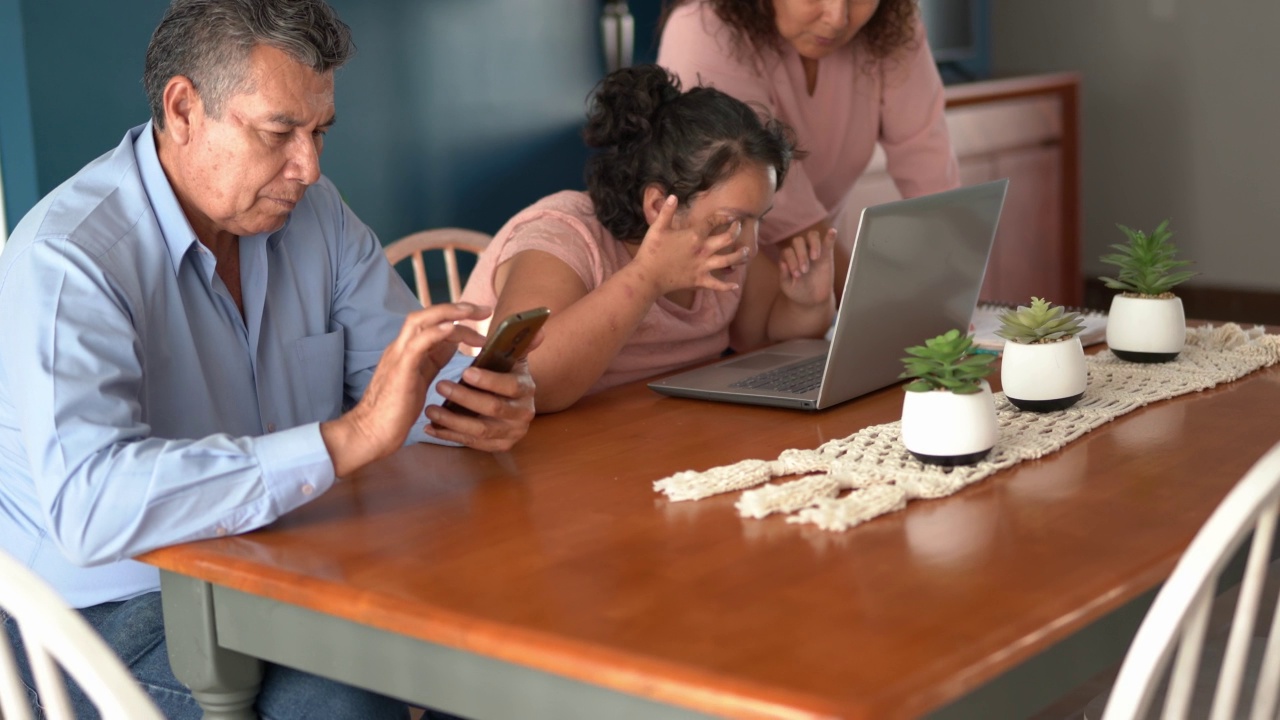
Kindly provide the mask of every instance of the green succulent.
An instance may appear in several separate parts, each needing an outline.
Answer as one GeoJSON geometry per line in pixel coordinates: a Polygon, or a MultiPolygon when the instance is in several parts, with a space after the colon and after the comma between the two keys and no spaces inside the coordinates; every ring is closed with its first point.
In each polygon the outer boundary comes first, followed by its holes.
{"type": "Polygon", "coordinates": [[[1119,252],[1102,256],[1100,261],[1120,268],[1117,278],[1100,277],[1109,288],[1146,296],[1159,296],[1170,292],[1171,288],[1198,274],[1190,271],[1175,271],[1175,269],[1192,263],[1187,260],[1174,260],[1178,248],[1169,241],[1173,233],[1167,229],[1169,221],[1165,220],[1150,234],[1118,224],[1118,228],[1128,236],[1129,243],[1110,245],[1119,252]]]}
{"type": "Polygon", "coordinates": [[[995,370],[990,364],[997,358],[990,354],[975,353],[972,337],[953,329],[926,341],[923,346],[908,347],[904,350],[911,357],[901,358],[906,369],[898,378],[917,378],[905,386],[906,390],[916,392],[936,390],[945,390],[958,394],[970,394],[980,392],[980,381],[995,370]]]}
{"type": "Polygon", "coordinates": [[[1021,344],[1041,344],[1054,342],[1072,337],[1081,332],[1083,328],[1081,314],[1074,312],[1068,312],[1061,306],[1056,306],[1041,298],[1032,297],[1030,306],[1019,306],[1015,309],[1007,311],[1000,316],[1001,326],[996,332],[999,337],[1021,344]]]}

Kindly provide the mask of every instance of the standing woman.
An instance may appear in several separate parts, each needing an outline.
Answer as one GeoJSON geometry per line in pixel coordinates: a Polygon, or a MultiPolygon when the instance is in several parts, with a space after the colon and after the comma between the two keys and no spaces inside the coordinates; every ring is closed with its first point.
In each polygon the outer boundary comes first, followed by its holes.
{"type": "Polygon", "coordinates": [[[678,82],[661,67],[650,65],[619,70],[606,77],[592,94],[583,138],[597,151],[586,165],[587,192],[565,191],[546,197],[514,217],[496,234],[469,279],[461,300],[495,306],[495,318],[542,305],[552,309],[541,344],[528,356],[538,413],[565,409],[586,394],[721,355],[727,347],[742,351],[796,337],[821,337],[834,317],[832,248],[835,234],[784,243],[776,261],[757,253],[757,230],[788,170],[794,147],[783,124],[762,119],[747,105],[715,89],[698,87],[682,93],[678,82]]]}
{"type": "MultiPolygon", "coordinates": [[[[798,146],[809,154],[791,168],[786,188],[778,191],[773,212],[761,228],[762,245],[826,233],[843,207],[849,193],[869,162],[877,142],[884,147],[889,172],[902,196],[908,198],[959,187],[958,167],[943,116],[945,102],[943,86],[926,39],[915,0],[667,0],[658,60],[689,88],[699,84],[713,86],[784,121],[795,130],[798,146]]],[[[835,260],[837,292],[841,292],[848,263],[847,249],[838,246],[835,260]]]]}

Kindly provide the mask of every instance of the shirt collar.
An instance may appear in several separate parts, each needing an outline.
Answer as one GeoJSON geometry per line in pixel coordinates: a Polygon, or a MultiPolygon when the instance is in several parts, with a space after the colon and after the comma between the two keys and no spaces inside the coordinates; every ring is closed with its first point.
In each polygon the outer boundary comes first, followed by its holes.
{"type": "Polygon", "coordinates": [[[185,215],[159,161],[152,121],[132,129],[129,134],[133,137],[134,151],[141,179],[162,234],[168,248],[175,273],[177,272],[186,253],[197,240],[195,233],[185,215]]]}
{"type": "MultiPolygon", "coordinates": [[[[177,272],[184,256],[197,241],[197,237],[178,200],[159,160],[152,120],[143,125],[133,128],[129,133],[133,141],[135,155],[141,179],[168,249],[175,273],[177,272]]],[[[247,236],[245,240],[266,239],[273,249],[282,239],[291,219],[291,213],[284,225],[273,233],[247,236]]]]}

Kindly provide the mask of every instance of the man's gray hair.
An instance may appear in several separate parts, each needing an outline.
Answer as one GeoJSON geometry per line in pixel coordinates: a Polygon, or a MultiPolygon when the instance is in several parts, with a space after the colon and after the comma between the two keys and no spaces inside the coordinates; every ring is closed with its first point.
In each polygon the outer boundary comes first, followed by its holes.
{"type": "Polygon", "coordinates": [[[277,49],[320,74],[341,67],[355,52],[349,28],[323,0],[173,0],[152,37],[146,53],[143,81],[154,122],[159,129],[164,127],[163,93],[170,79],[179,75],[188,77],[199,93],[208,115],[221,118],[223,104],[233,93],[253,90],[246,87],[248,55],[255,46],[266,45],[277,49]]]}

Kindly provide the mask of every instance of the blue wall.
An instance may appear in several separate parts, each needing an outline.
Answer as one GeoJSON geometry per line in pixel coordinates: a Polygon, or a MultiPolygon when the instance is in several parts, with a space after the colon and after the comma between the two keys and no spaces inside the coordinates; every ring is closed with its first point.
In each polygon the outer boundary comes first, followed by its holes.
{"type": "MultiPolygon", "coordinates": [[[[599,5],[581,0],[429,0],[333,0],[332,4],[351,27],[360,52],[337,76],[337,125],[330,135],[322,165],[360,217],[386,242],[420,228],[454,225],[492,232],[519,209],[551,191],[582,185],[581,169],[586,154],[578,135],[587,94],[603,74],[598,25],[599,5]]],[[[0,134],[9,224],[13,226],[38,199],[89,161],[115,146],[126,129],[147,119],[148,111],[140,79],[146,44],[167,0],[60,1],[0,0],[0,134]]]]}
{"type": "MultiPolygon", "coordinates": [[[[578,136],[586,95],[603,74],[598,22],[601,2],[586,0],[330,0],[352,29],[360,52],[337,76],[337,123],[328,141],[322,166],[361,218],[386,242],[419,229],[455,225],[493,233],[510,216],[546,193],[582,186],[581,168],[587,153],[578,136]]],[[[4,165],[6,205],[11,228],[38,199],[93,158],[113,148],[127,129],[148,119],[148,111],[140,80],[146,43],[168,0],[0,0],[0,157],[4,165]]],[[[655,27],[661,0],[630,0],[636,23],[636,61],[652,61],[656,55],[655,27]]],[[[981,77],[987,75],[986,22],[981,26],[983,53],[968,69],[981,77]]],[[[985,19],[988,0],[978,0],[985,19]]]]}
{"type": "Polygon", "coordinates": [[[493,232],[511,215],[545,194],[569,187],[581,187],[585,150],[578,135],[586,96],[603,73],[599,41],[597,5],[579,0],[541,0],[516,4],[507,0],[384,0],[377,3],[335,0],[334,5],[354,30],[360,53],[338,76],[337,123],[326,150],[325,167],[357,213],[387,241],[417,229],[453,225],[493,232]]]}
{"type": "Polygon", "coordinates": [[[91,160],[117,146],[126,129],[145,121],[149,113],[140,81],[146,45],[167,4],[164,0],[133,0],[110,2],[49,2],[45,0],[23,0],[29,99],[34,141],[38,193],[41,197],[91,160]]]}
{"type": "Polygon", "coordinates": [[[0,160],[3,164],[4,203],[9,227],[16,225],[17,221],[38,199],[35,160],[35,147],[32,134],[30,101],[27,89],[27,68],[23,30],[23,15],[19,0],[0,0],[0,160]]]}

